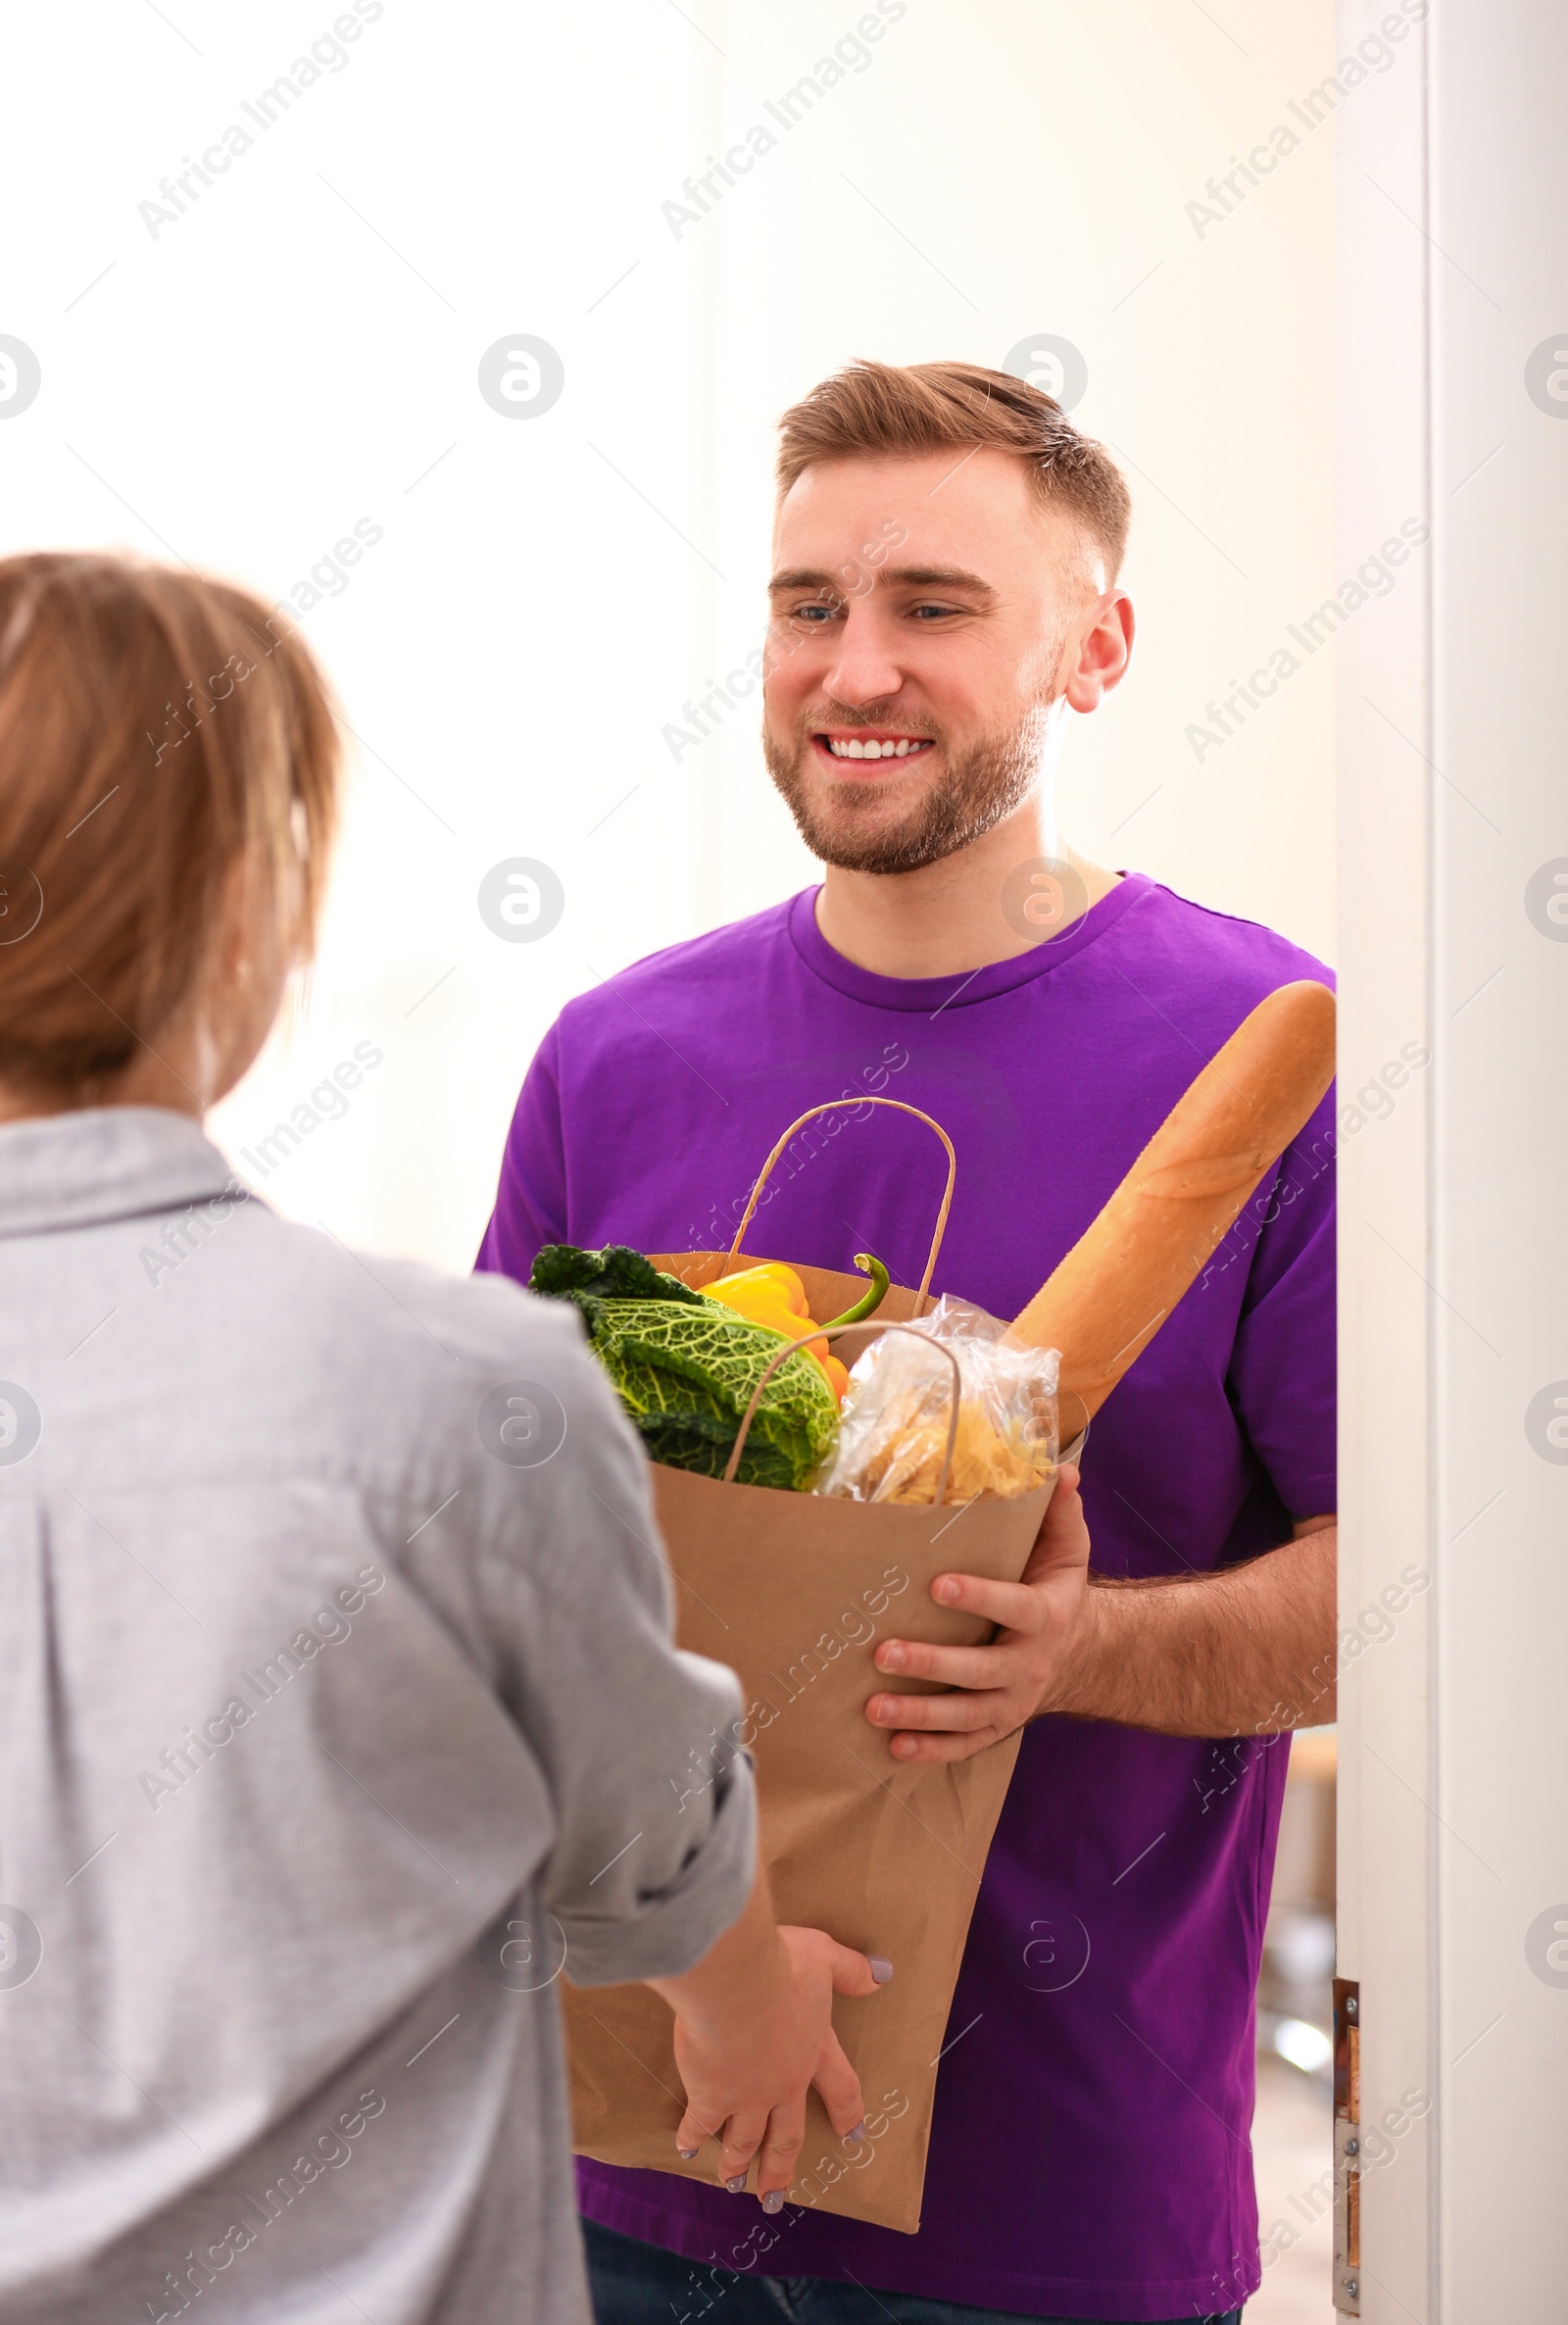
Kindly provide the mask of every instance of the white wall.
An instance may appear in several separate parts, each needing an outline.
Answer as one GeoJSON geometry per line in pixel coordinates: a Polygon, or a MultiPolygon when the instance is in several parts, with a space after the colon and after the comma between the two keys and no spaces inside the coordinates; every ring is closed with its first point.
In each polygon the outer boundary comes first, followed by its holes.
{"type": "Polygon", "coordinates": [[[214,1123],[232,1154],[269,1130],[361,1039],[385,1053],[341,1120],[326,1123],[265,1183],[279,1208],[369,1244],[466,1265],[485,1218],[509,1107],[533,1047],[563,1000],[633,958],[786,894],[811,871],[760,769],[753,703],[676,764],[660,730],[758,639],[769,518],[770,422],[785,402],[852,355],[993,361],[1043,330],[1070,339],[1089,365],[1079,418],[1124,456],[1138,506],[1130,577],[1145,622],[1133,680],[1070,750],[1064,825],[1080,847],[1333,953],[1330,649],[1308,659],[1244,730],[1197,755],[1184,730],[1332,589],[1330,140],[1292,113],[1332,62],[1329,4],[913,0],[791,130],[766,113],[876,2],[611,0],[591,13],[473,0],[438,11],[394,1],[265,132],[241,111],[334,21],[332,0],[238,13],[215,0],[81,6],[14,22],[10,179],[41,197],[12,257],[1,327],[37,351],[43,390],[0,430],[0,521],[6,545],[121,542],[217,568],[281,597],[362,518],[383,537],[305,620],[363,741],[343,855],[311,996],[214,1123]],[[564,883],[564,916],[540,943],[501,943],[475,909],[485,870],[513,856],[543,860],[564,883]],[[521,330],[561,352],[566,387],[548,413],[503,419],[477,393],[482,351],[521,330]],[[778,140],[710,214],[672,232],[662,206],[757,122],[778,140]],[[137,206],[233,123],[256,140],[186,212],[150,234],[137,206]],[[1187,205],[1280,125],[1299,141],[1228,214],[1194,223],[1187,205]]]}
{"type": "MultiPolygon", "coordinates": [[[[1418,1034],[1433,1058],[1392,1115],[1349,1141],[1341,1157],[1343,1627],[1412,1558],[1432,1579],[1393,1639],[1361,1654],[1342,1686],[1341,1969],[1360,1981],[1363,2126],[1421,2090],[1431,2105],[1362,2187],[1362,2317],[1555,2325],[1567,2273],[1568,1874],[1562,1744],[1568,1258],[1561,1190],[1568,960],[1556,879],[1568,866],[1561,745],[1568,590],[1560,548],[1568,490],[1568,22],[1552,0],[1433,0],[1425,77],[1401,85],[1342,143],[1344,522],[1348,539],[1414,496],[1431,510],[1429,594],[1358,628],[1343,653],[1344,1088],[1418,1034]]],[[[1376,15],[1372,0],[1342,0],[1346,35],[1376,15]]]]}

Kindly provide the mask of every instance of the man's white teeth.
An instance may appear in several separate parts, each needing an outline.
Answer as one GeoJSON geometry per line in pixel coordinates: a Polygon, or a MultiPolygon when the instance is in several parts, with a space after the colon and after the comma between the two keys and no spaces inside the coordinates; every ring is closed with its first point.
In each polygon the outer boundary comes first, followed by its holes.
{"type": "Polygon", "coordinates": [[[896,741],[839,741],[829,738],[829,746],[832,756],[854,759],[874,759],[906,756],[912,751],[927,747],[921,739],[903,738],[896,741]]]}

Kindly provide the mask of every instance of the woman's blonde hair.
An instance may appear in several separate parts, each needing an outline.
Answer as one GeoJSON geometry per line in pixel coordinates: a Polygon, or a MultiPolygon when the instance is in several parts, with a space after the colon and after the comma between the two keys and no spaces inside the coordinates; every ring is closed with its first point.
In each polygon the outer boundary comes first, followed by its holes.
{"type": "Polygon", "coordinates": [[[339,731],[325,681],[288,617],[235,586],[195,573],[109,554],[40,553],[0,560],[0,1076],[54,1094],[84,1094],[118,1074],[187,1000],[210,959],[229,868],[242,857],[255,869],[260,910],[270,914],[285,955],[310,955],[337,813],[339,731]]]}

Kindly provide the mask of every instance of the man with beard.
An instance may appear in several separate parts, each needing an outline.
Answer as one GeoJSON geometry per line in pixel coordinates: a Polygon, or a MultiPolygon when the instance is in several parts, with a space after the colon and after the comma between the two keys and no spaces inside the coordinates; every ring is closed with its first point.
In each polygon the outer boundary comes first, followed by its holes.
{"type": "MultiPolygon", "coordinates": [[[[825,872],[819,889],[639,964],[565,1009],[527,1075],[480,1264],[524,1278],[542,1242],[721,1247],[779,1130],[824,1099],[843,1105],[789,1150],[749,1239],[756,1252],[845,1269],[865,1249],[916,1283],[942,1185],[942,1158],[922,1125],[863,1102],[887,1084],[948,1127],[960,1167],[936,1285],[1010,1317],[1084,1229],[1193,1076],[1265,993],[1324,968],[1278,936],[1081,858],[1056,835],[1053,770],[1069,713],[1090,714],[1127,670],[1133,613],[1117,582],[1130,506],[1115,465],[1044,395],[1013,377],[956,364],[851,367],[784,417],[762,734],[768,768],[825,872]]],[[[941,2062],[920,2232],[912,2238],[785,2203],[761,2244],[721,2188],[582,2162],[578,2183],[600,2325],[647,2325],[721,2303],[729,2325],[792,2316],[839,2325],[1234,2316],[1260,2279],[1250,2155],[1254,1991],[1291,1727],[1333,1718],[1335,1505],[1332,1106],[1326,1101],[1096,1420],[1080,1497],[1067,1470],[1022,1584],[960,1583],[951,1598],[999,1624],[993,1646],[959,1652],[883,1641],[878,1667],[938,1680],[945,1693],[869,1697],[865,1720],[893,1763],[959,1758],[1028,1723],[978,1898],[941,2062]]]]}

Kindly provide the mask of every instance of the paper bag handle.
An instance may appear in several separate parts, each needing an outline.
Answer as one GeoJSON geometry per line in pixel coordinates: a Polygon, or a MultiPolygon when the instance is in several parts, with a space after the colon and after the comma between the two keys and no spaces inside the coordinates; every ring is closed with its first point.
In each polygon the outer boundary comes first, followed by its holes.
{"type": "Polygon", "coordinates": [[[801,1115],[781,1136],[760,1172],[726,1260],[731,1266],[740,1255],[742,1244],[771,1171],[798,1131],[818,1115],[839,1111],[848,1105],[864,1103],[900,1110],[927,1124],[939,1138],[948,1156],[948,1176],[918,1295],[923,1309],[947,1225],[955,1189],[956,1164],[955,1148],[946,1131],[928,1113],[908,1104],[868,1094],[857,1100],[842,1099],[813,1107],[801,1115]]]}
{"type": "MultiPolygon", "coordinates": [[[[781,1362],[790,1355],[817,1340],[832,1340],[849,1331],[865,1331],[866,1323],[829,1329],[816,1329],[785,1344],[769,1358],[749,1402],[723,1474],[722,1483],[734,1483],[747,1437],[765,1386],[781,1362]]],[[[879,1326],[882,1332],[900,1332],[919,1337],[948,1360],[955,1378],[946,1444],[932,1508],[942,1506],[954,1458],[961,1396],[961,1376],[957,1360],[951,1347],[920,1331],[916,1325],[889,1322],[879,1326]]]]}

